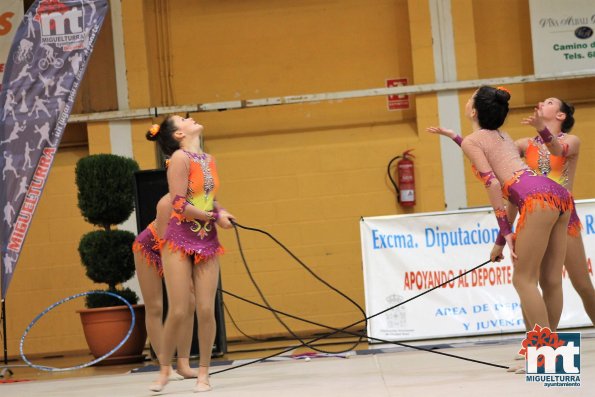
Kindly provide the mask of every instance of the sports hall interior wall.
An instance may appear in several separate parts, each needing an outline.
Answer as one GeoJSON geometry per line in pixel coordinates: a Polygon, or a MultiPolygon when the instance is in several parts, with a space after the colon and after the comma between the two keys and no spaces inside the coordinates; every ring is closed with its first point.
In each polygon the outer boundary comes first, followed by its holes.
{"type": "MultiPolygon", "coordinates": [[[[411,95],[409,110],[387,111],[386,97],[380,97],[196,114],[190,115],[205,126],[205,149],[216,157],[222,183],[218,199],[242,224],[268,229],[325,279],[363,305],[364,297],[359,230],[359,217],[443,210],[444,199],[439,140],[425,132],[425,127],[439,123],[436,94],[411,95]],[[417,204],[412,211],[399,207],[385,173],[388,160],[414,147],[417,204]]],[[[416,0],[264,1],[122,0],[129,108],[202,103],[382,87],[388,78],[407,78],[410,84],[435,83],[429,2],[416,0]]],[[[95,288],[84,275],[76,248],[81,235],[90,229],[76,208],[75,161],[89,153],[111,153],[109,126],[105,121],[86,124],[88,145],[60,149],[7,297],[9,354],[16,355],[21,333],[32,318],[51,303],[68,295],[95,288]]],[[[451,0],[458,80],[533,74],[528,6],[527,0],[477,1],[451,0]]],[[[243,245],[255,276],[273,306],[335,327],[358,321],[358,312],[305,273],[270,241],[242,231],[243,245]]],[[[518,123],[539,100],[556,95],[577,104],[575,131],[582,141],[575,193],[576,198],[595,198],[589,159],[595,155],[595,139],[589,133],[595,126],[593,79],[511,85],[511,113],[504,127],[515,138],[535,133],[518,123]]],[[[87,349],[75,309],[82,307],[82,302],[72,302],[53,312],[36,327],[28,339],[28,350],[33,354],[87,349]]],[[[95,74],[84,77],[89,89],[80,91],[77,101],[81,113],[114,109],[114,76],[105,66],[114,60],[107,42],[105,51],[94,52],[92,62],[102,62],[95,74]]],[[[246,275],[231,230],[220,233],[227,252],[221,259],[223,288],[251,299],[259,300],[246,275]]],[[[244,333],[264,338],[286,334],[268,313],[225,296],[225,302],[244,333]]],[[[155,146],[143,137],[153,120],[131,120],[134,157],[144,170],[157,167],[155,146]]],[[[489,205],[483,188],[466,166],[468,206],[489,205]]],[[[462,133],[469,134],[469,124],[463,115],[464,105],[473,90],[459,92],[462,133]]],[[[291,320],[289,324],[301,334],[314,334],[325,330],[291,320]]],[[[227,335],[230,340],[244,339],[227,318],[227,335]]]]}

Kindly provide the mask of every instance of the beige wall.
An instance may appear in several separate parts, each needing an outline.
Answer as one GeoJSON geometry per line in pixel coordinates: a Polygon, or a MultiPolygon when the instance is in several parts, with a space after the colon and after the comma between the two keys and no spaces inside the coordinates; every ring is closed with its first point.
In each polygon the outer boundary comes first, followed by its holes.
{"type": "MultiPolygon", "coordinates": [[[[265,1],[126,0],[122,3],[130,108],[177,104],[200,103],[382,87],[386,78],[405,77],[415,84],[435,82],[428,2],[415,0],[265,1]]],[[[386,178],[386,165],[391,158],[414,147],[418,201],[414,212],[438,211],[444,209],[443,188],[438,140],[424,132],[426,126],[438,123],[436,94],[413,96],[411,110],[388,112],[384,97],[196,114],[192,116],[205,125],[205,148],[217,158],[222,184],[219,199],[243,224],[267,229],[293,250],[324,279],[364,305],[359,232],[359,217],[403,213],[386,178]]],[[[23,327],[42,309],[63,296],[91,289],[75,250],[82,233],[90,229],[77,212],[73,172],[74,162],[88,152],[85,148],[60,151],[9,292],[9,352],[14,356],[23,327]],[[40,260],[40,243],[52,251],[40,260]]],[[[460,80],[532,74],[532,64],[527,1],[505,0],[501,2],[452,0],[458,75],[460,80]]],[[[358,311],[313,279],[271,242],[253,233],[242,232],[243,244],[255,277],[273,306],[336,327],[358,321],[358,311]]],[[[534,133],[518,123],[539,99],[557,95],[577,104],[575,132],[583,141],[575,194],[578,199],[595,197],[589,158],[595,153],[595,141],[589,133],[595,126],[593,79],[511,86],[513,109],[505,127],[515,138],[534,133]]],[[[61,325],[56,329],[40,326],[27,344],[34,353],[85,349],[74,307],[83,305],[78,301],[47,318],[61,325]]],[[[227,252],[221,259],[223,288],[248,298],[258,300],[243,268],[232,232],[220,233],[227,252]]],[[[223,298],[241,329],[252,336],[268,336],[286,334],[270,314],[229,297],[223,298]]],[[[132,121],[133,152],[142,169],[155,168],[155,147],[143,137],[152,120],[132,121]]],[[[89,154],[111,151],[107,123],[88,125],[89,154]]],[[[467,172],[468,205],[488,205],[488,200],[481,185],[467,172]]],[[[321,330],[310,325],[288,321],[297,331],[310,334],[321,330]]],[[[243,338],[228,320],[228,339],[243,338]]],[[[465,103],[471,91],[460,92],[461,105],[465,103]]],[[[469,123],[462,119],[463,135],[469,132],[469,123]]]]}
{"type": "MultiPolygon", "coordinates": [[[[484,1],[454,0],[454,8],[460,10],[454,17],[458,26],[464,26],[463,30],[458,31],[460,36],[475,36],[475,41],[457,47],[457,60],[470,64],[464,54],[476,54],[474,61],[476,65],[475,73],[471,68],[467,68],[461,79],[475,79],[533,74],[533,63],[528,1],[510,0],[503,0],[496,2],[484,1]]],[[[549,97],[558,97],[576,105],[576,123],[572,133],[577,135],[581,140],[581,160],[578,165],[574,193],[576,199],[595,198],[595,187],[587,182],[595,176],[589,161],[595,149],[595,138],[590,132],[595,122],[595,97],[593,91],[595,84],[595,77],[586,79],[566,80],[512,85],[507,88],[511,91],[511,110],[503,128],[515,139],[530,135],[536,135],[532,129],[519,124],[523,117],[531,112],[538,102],[549,97]]],[[[484,189],[473,175],[467,160],[466,174],[468,201],[469,206],[489,205],[484,189]]],[[[463,115],[464,105],[474,90],[467,90],[460,93],[462,126],[469,126],[463,115]]],[[[470,132],[467,127],[462,134],[470,132]]]]}
{"type": "MultiPolygon", "coordinates": [[[[223,184],[218,198],[243,224],[265,228],[275,234],[326,279],[363,304],[363,287],[359,243],[359,217],[399,212],[385,176],[386,163],[393,157],[418,142],[414,108],[403,112],[386,111],[386,97],[374,98],[193,115],[205,125],[206,149],[216,156],[223,184]]],[[[168,19],[175,22],[169,29],[169,83],[159,85],[173,87],[174,103],[201,103],[239,99],[356,89],[383,86],[386,78],[399,77],[413,78],[407,1],[363,3],[359,1],[303,2],[204,2],[194,8],[192,1],[169,2],[168,19]]],[[[270,241],[243,232],[247,254],[255,275],[272,304],[290,312],[309,316],[312,320],[337,325],[352,323],[358,312],[313,279],[270,241]]],[[[228,252],[222,259],[223,288],[255,300],[259,300],[248,280],[231,233],[221,233],[228,252]]],[[[226,304],[245,332],[258,336],[285,334],[270,314],[227,297],[226,304]]],[[[169,102],[160,89],[153,87],[151,105],[169,102]]],[[[314,328],[310,325],[291,321],[296,331],[311,332],[314,328]]],[[[419,207],[434,210],[436,205],[421,194],[419,207]]],[[[241,336],[232,326],[228,326],[228,337],[236,338],[241,336]]],[[[163,9],[157,4],[144,10],[163,9]]],[[[435,191],[440,192],[439,183],[435,183],[435,191]]]]}

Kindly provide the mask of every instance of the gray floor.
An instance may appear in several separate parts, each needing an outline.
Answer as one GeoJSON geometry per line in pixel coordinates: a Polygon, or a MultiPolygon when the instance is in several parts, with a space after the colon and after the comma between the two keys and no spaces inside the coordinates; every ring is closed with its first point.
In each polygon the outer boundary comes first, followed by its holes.
{"type": "MultiPolygon", "coordinates": [[[[371,350],[350,354],[348,358],[328,357],[297,360],[285,357],[236,369],[212,376],[211,381],[214,389],[206,395],[214,397],[273,396],[291,397],[304,396],[339,396],[343,397],[382,396],[471,396],[475,397],[500,396],[508,397],[554,395],[595,396],[595,333],[583,331],[581,345],[581,387],[559,388],[547,388],[540,384],[527,382],[524,375],[508,373],[503,369],[410,349],[389,347],[377,347],[371,350]]],[[[148,386],[156,378],[156,371],[116,375],[85,377],[55,380],[46,380],[0,385],[0,397],[36,396],[87,397],[151,396],[156,395],[187,396],[193,395],[194,380],[172,382],[160,393],[148,392],[148,386]]],[[[510,337],[445,342],[443,352],[506,366],[522,363],[513,359],[519,345],[519,337],[510,337]]],[[[214,371],[226,368],[230,365],[213,367],[214,371]]],[[[236,365],[242,362],[235,361],[231,365],[236,365]]]]}

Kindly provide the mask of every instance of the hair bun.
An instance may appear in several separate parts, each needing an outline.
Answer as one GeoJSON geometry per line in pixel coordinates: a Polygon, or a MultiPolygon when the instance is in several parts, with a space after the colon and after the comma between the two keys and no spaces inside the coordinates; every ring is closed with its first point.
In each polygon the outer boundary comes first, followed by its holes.
{"type": "Polygon", "coordinates": [[[575,107],[571,104],[565,102],[566,105],[568,109],[568,113],[571,115],[573,115],[575,111],[575,107]]]}
{"type": "Polygon", "coordinates": [[[503,104],[507,104],[511,97],[510,92],[504,87],[497,87],[495,93],[495,97],[496,101],[503,104]]]}
{"type": "Polygon", "coordinates": [[[157,136],[159,133],[160,129],[160,125],[158,124],[153,124],[147,132],[146,134],[146,138],[150,141],[155,141],[157,140],[157,136]]]}
{"type": "Polygon", "coordinates": [[[157,141],[158,135],[155,135],[151,134],[151,131],[147,131],[145,135],[146,139],[150,141],[157,141]]]}

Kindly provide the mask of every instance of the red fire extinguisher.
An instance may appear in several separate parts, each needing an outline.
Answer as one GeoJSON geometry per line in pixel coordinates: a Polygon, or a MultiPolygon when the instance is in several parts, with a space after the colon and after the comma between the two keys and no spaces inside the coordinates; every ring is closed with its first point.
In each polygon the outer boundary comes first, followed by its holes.
{"type": "Polygon", "coordinates": [[[401,155],[394,158],[389,162],[388,169],[388,176],[396,190],[398,202],[405,207],[411,207],[415,205],[415,191],[414,164],[412,160],[415,156],[410,153],[413,149],[407,150],[401,155]],[[398,159],[400,159],[397,164],[396,170],[393,177],[391,170],[392,162],[398,159]]]}

